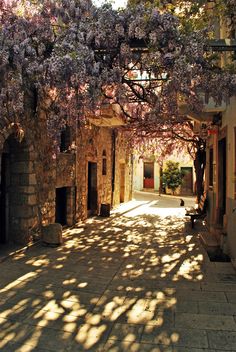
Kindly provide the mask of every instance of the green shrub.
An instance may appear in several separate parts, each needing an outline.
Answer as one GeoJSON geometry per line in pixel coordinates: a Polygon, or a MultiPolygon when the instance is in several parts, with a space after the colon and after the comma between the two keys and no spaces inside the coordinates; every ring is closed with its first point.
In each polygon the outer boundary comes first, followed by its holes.
{"type": "Polygon", "coordinates": [[[174,195],[176,189],[182,184],[183,176],[184,176],[182,172],[179,169],[179,162],[167,161],[166,166],[163,172],[162,179],[162,183],[170,189],[171,189],[174,195]]]}

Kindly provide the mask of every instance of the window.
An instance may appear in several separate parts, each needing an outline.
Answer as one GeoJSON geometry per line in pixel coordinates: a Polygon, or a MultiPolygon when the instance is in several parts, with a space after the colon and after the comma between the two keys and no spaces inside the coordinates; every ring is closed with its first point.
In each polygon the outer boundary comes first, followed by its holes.
{"type": "Polygon", "coordinates": [[[210,148],[209,153],[209,187],[213,187],[213,172],[214,168],[213,163],[213,148],[210,148]]]}
{"type": "Polygon", "coordinates": [[[106,152],[107,151],[103,150],[102,157],[102,175],[106,175],[107,173],[107,165],[106,152]]]}
{"type": "Polygon", "coordinates": [[[65,129],[64,128],[61,132],[60,149],[61,154],[62,153],[68,151],[70,147],[71,142],[71,138],[70,127],[68,126],[66,126],[65,129]]]}

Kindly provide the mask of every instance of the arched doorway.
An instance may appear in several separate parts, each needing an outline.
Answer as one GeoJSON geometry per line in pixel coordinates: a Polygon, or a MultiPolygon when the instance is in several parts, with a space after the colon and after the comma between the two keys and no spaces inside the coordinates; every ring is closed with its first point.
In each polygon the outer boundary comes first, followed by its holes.
{"type": "Polygon", "coordinates": [[[33,162],[34,155],[25,141],[20,142],[15,139],[14,135],[10,135],[4,144],[1,156],[1,163],[0,206],[0,243],[16,242],[17,243],[27,243],[30,238],[30,231],[37,221],[37,208],[36,185],[36,179],[34,171],[33,162]]]}

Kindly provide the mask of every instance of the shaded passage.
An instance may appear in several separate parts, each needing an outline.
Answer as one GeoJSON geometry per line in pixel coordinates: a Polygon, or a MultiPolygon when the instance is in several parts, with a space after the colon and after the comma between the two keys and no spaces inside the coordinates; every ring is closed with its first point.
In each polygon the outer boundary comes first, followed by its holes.
{"type": "Polygon", "coordinates": [[[198,241],[199,225],[193,233],[188,220],[184,218],[185,209],[178,207],[179,201],[168,197],[139,193],[134,201],[123,205],[108,218],[91,218],[85,224],[66,231],[64,235],[65,241],[61,247],[51,248],[38,245],[1,263],[0,300],[0,351],[38,351],[113,351],[145,351],[155,352],[164,351],[198,352],[205,351],[235,351],[236,341],[236,275],[230,263],[211,263],[198,241]]]}

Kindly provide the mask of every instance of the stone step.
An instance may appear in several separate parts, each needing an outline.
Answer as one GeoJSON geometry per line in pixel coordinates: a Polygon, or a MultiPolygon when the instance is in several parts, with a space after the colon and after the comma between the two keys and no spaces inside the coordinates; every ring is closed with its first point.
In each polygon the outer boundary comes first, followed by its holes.
{"type": "Polygon", "coordinates": [[[213,235],[209,232],[205,232],[200,234],[200,239],[205,247],[207,248],[211,248],[214,249],[219,248],[219,244],[214,236],[215,235],[213,235]]]}

